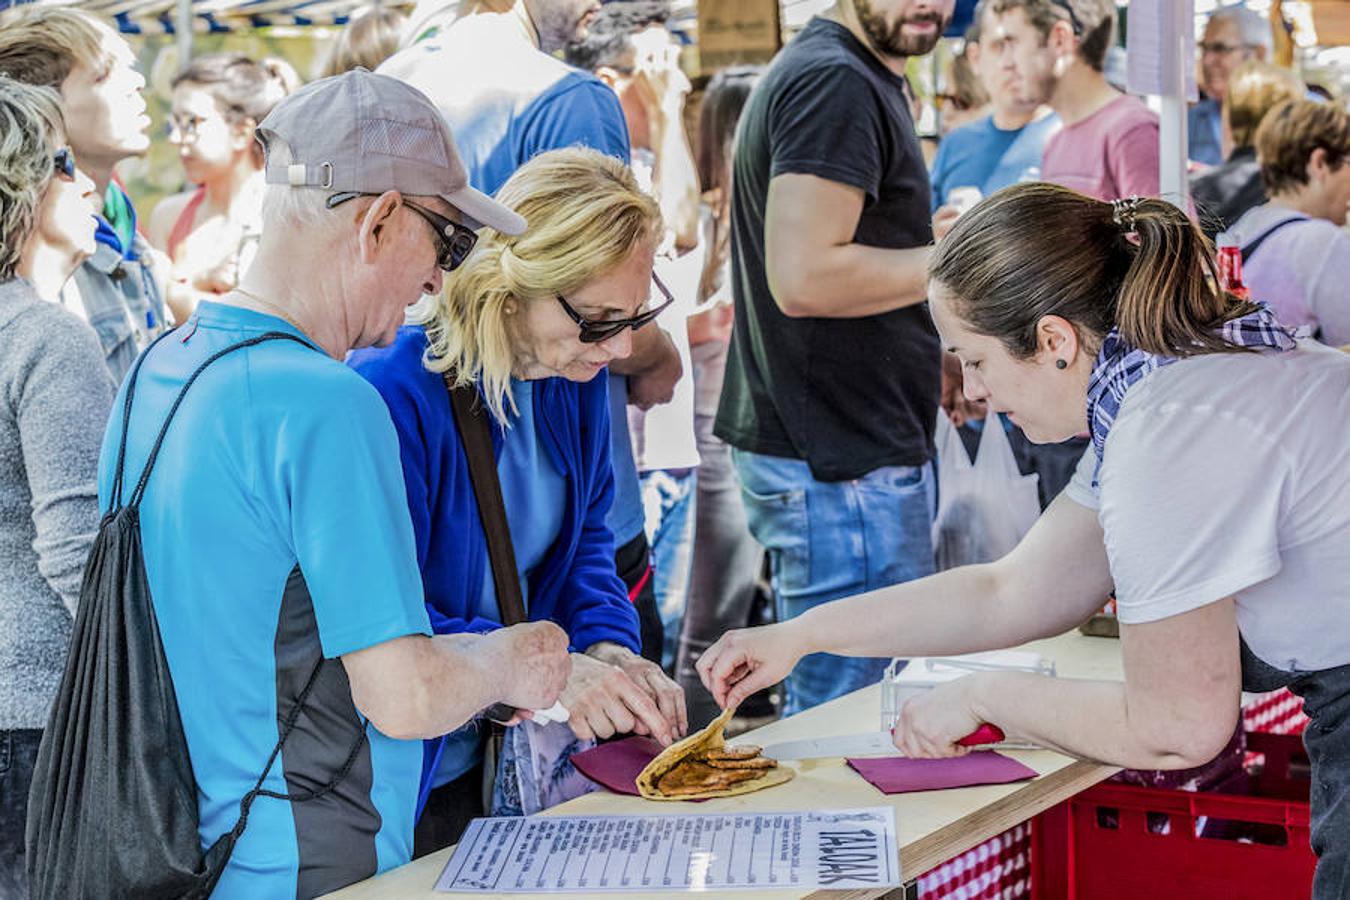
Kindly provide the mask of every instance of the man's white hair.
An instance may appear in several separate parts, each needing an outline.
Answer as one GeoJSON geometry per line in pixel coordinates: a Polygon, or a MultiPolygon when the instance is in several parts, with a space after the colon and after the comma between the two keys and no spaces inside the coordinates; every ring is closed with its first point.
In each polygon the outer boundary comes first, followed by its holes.
{"type": "Polygon", "coordinates": [[[1263,47],[1269,54],[1274,49],[1274,37],[1270,22],[1258,13],[1241,4],[1234,6],[1222,7],[1214,12],[1209,19],[1210,23],[1228,22],[1236,26],[1243,44],[1255,47],[1263,47]]]}
{"type": "MultiPolygon", "coordinates": [[[[284,233],[288,231],[307,233],[326,232],[334,229],[340,218],[329,210],[326,204],[328,194],[323,190],[311,187],[292,187],[286,184],[269,184],[264,189],[261,214],[264,240],[269,234],[284,233]]],[[[284,166],[290,162],[290,150],[284,143],[277,141],[267,148],[269,159],[284,166]]]]}

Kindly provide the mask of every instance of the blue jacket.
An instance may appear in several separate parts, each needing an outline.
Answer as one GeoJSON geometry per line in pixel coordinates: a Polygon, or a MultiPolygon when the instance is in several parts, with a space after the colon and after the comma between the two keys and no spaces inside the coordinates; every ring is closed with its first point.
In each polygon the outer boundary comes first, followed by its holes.
{"type": "MultiPolygon", "coordinates": [[[[486,632],[501,625],[472,614],[486,578],[491,578],[485,536],[479,519],[468,468],[443,379],[421,365],[428,341],[422,328],[404,327],[391,347],[353,352],[348,362],[377,389],[387,403],[398,435],[406,488],[428,611],[435,633],[486,632]]],[[[607,378],[599,377],[584,385],[553,377],[535,385],[536,422],[543,424],[542,444],[566,480],[567,504],[552,555],[535,572],[529,584],[529,619],[555,621],[568,632],[573,647],[581,651],[599,641],[614,641],[637,652],[640,648],[637,613],[615,571],[613,538],[604,521],[612,499],[613,477],[610,464],[607,378]]],[[[493,446],[500,454],[501,432],[493,428],[493,446]]]]}

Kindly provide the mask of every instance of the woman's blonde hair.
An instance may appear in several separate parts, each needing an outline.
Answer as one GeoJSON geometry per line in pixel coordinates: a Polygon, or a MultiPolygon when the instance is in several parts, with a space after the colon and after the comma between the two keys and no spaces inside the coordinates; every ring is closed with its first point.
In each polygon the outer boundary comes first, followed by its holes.
{"type": "Polygon", "coordinates": [[[1289,70],[1257,60],[1250,60],[1238,67],[1230,78],[1227,92],[1222,105],[1234,148],[1254,147],[1256,130],[1267,112],[1282,102],[1303,98],[1304,94],[1303,83],[1289,70]]]}
{"type": "Polygon", "coordinates": [[[523,165],[499,190],[497,199],[523,216],[529,224],[523,235],[512,237],[490,228],[481,229],[476,247],[458,270],[446,277],[443,292],[423,321],[430,341],[424,364],[434,372],[453,372],[458,385],[479,383],[490,410],[505,425],[510,389],[515,353],[508,330],[508,305],[568,294],[621,265],[640,245],[655,245],[663,227],[657,202],[640,189],[631,171],[621,161],[590,149],[572,148],[542,153],[523,165]]]}

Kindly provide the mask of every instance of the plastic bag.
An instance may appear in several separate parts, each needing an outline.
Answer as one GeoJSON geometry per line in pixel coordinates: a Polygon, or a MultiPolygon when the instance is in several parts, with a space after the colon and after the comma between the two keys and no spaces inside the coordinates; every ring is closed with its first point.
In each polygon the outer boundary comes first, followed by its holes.
{"type": "Polygon", "coordinates": [[[1015,547],[1040,514],[1037,474],[1021,475],[1001,421],[996,416],[987,419],[983,428],[975,461],[971,461],[956,429],[945,414],[939,413],[936,435],[939,503],[933,527],[936,568],[940,571],[962,565],[990,562],[1003,556],[1015,547]]]}

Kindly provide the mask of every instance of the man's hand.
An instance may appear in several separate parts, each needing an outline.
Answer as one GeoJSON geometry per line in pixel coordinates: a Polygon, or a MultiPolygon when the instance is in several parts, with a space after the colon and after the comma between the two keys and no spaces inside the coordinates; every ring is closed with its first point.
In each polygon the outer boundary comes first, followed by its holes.
{"type": "Polygon", "coordinates": [[[520,709],[528,710],[548,708],[558,700],[568,683],[571,673],[571,661],[566,633],[553,622],[530,622],[494,631],[484,636],[484,643],[503,693],[498,701],[520,709]]]}
{"type": "Polygon", "coordinates": [[[944,205],[938,209],[933,218],[932,225],[935,241],[941,241],[951,229],[961,214],[961,209],[952,205],[944,205]]]}
{"type": "Polygon", "coordinates": [[[674,726],[678,736],[682,736],[689,730],[684,690],[664,673],[660,666],[617,643],[601,641],[587,649],[586,655],[618,667],[636,684],[646,692],[657,705],[666,721],[674,726]]]}
{"type": "MultiPolygon", "coordinates": [[[[656,405],[670,402],[676,385],[683,373],[683,367],[674,343],[668,333],[651,324],[635,333],[633,354],[624,363],[622,374],[628,374],[629,403],[645,411],[656,405]],[[637,335],[643,335],[644,345],[639,353],[637,335]]],[[[611,369],[617,369],[612,363],[611,369]]]]}
{"type": "Polygon", "coordinates": [[[618,734],[649,734],[666,746],[678,739],[676,725],[665,717],[646,691],[641,687],[620,667],[597,659],[587,654],[573,654],[571,675],[561,698],[570,715],[568,723],[577,737],[583,739],[608,738],[618,734]]]}

